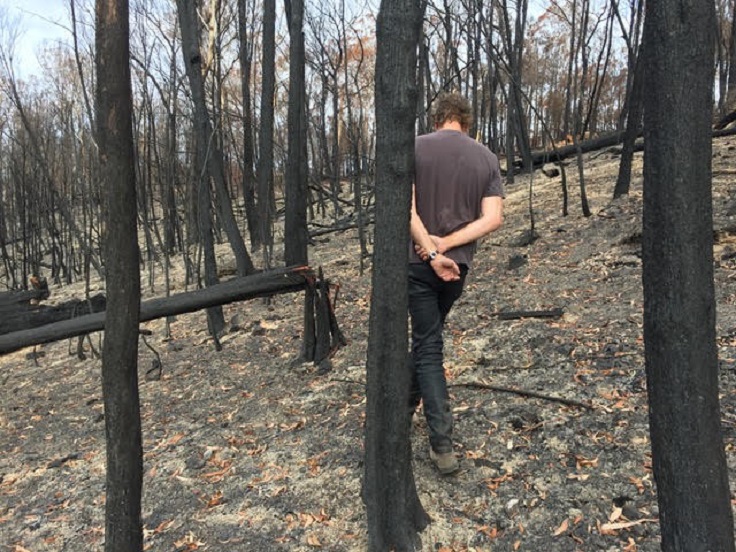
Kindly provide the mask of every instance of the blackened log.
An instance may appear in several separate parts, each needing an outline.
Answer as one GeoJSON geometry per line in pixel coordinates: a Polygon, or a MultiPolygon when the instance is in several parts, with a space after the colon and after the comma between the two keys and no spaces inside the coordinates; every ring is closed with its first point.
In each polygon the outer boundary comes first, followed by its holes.
{"type": "Polygon", "coordinates": [[[730,124],[736,121],[736,110],[735,110],[728,113],[717,121],[713,128],[716,130],[722,130],[726,128],[730,124]]]}
{"type": "Polygon", "coordinates": [[[89,314],[104,311],[106,306],[105,296],[101,294],[92,297],[88,300],[72,300],[56,305],[33,305],[26,302],[0,306],[0,334],[6,334],[23,330],[27,330],[89,314]]]}
{"type": "Polygon", "coordinates": [[[10,291],[0,293],[0,312],[4,314],[8,310],[12,310],[16,309],[21,305],[27,305],[32,301],[39,301],[47,299],[49,296],[49,292],[48,287],[44,289],[32,289],[25,291],[10,291]]]}
{"type": "MultiPolygon", "coordinates": [[[[332,233],[345,231],[359,227],[359,221],[354,218],[355,214],[352,214],[340,220],[331,225],[321,225],[317,223],[311,223],[314,228],[309,231],[309,237],[313,238],[332,233]]],[[[365,220],[363,221],[365,225],[375,224],[374,208],[368,208],[364,213],[365,220]]]]}
{"type": "MultiPolygon", "coordinates": [[[[532,163],[534,167],[540,167],[549,162],[558,162],[576,155],[579,147],[582,153],[586,153],[598,150],[619,144],[623,141],[624,135],[624,131],[620,131],[596,138],[581,141],[576,144],[572,144],[557,148],[553,150],[537,152],[532,152],[532,163]]],[[[521,170],[521,160],[514,163],[515,170],[521,170]]]]}
{"type": "MultiPolygon", "coordinates": [[[[304,289],[308,278],[315,278],[312,269],[303,265],[302,267],[288,267],[236,278],[202,289],[147,301],[141,304],[140,321],[144,322],[163,317],[192,312],[214,306],[297,291],[304,289]]],[[[103,330],[105,326],[105,312],[100,312],[28,330],[17,331],[0,336],[0,354],[11,352],[27,346],[51,342],[95,331],[103,330]]]]}
{"type": "Polygon", "coordinates": [[[501,320],[512,320],[526,318],[558,318],[564,315],[564,311],[562,308],[556,308],[549,310],[507,311],[494,313],[501,320]]]}
{"type": "MultiPolygon", "coordinates": [[[[532,161],[534,168],[541,168],[547,163],[559,162],[564,160],[577,154],[576,146],[571,144],[551,150],[532,152],[532,161]]],[[[624,138],[624,131],[618,131],[604,136],[579,142],[582,153],[587,153],[618,145],[622,143],[624,138]]],[[[712,132],[712,138],[724,137],[736,135],[736,128],[724,128],[720,129],[716,127],[712,132]]],[[[514,162],[514,168],[517,173],[522,169],[521,161],[514,162]]],[[[635,146],[635,151],[643,151],[643,142],[637,142],[635,146]]],[[[643,132],[639,131],[638,138],[643,137],[643,132]]]]}
{"type": "Polygon", "coordinates": [[[724,129],[718,130],[718,129],[713,131],[712,135],[714,138],[731,136],[736,135],[736,128],[726,128],[724,129]]]}

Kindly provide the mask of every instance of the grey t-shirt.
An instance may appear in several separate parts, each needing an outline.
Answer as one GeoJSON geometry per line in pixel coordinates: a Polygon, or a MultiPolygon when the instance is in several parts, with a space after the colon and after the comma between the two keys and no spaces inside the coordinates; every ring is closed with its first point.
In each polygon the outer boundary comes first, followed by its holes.
{"type": "MultiPolygon", "coordinates": [[[[488,148],[472,139],[465,133],[453,130],[441,130],[415,138],[415,193],[417,213],[430,234],[443,237],[478,219],[481,214],[481,201],[484,197],[504,195],[498,159],[488,148]]],[[[475,249],[475,242],[447,251],[447,256],[459,264],[471,265],[475,249]]],[[[410,253],[410,263],[421,263],[421,259],[414,251],[412,245],[410,253]]]]}

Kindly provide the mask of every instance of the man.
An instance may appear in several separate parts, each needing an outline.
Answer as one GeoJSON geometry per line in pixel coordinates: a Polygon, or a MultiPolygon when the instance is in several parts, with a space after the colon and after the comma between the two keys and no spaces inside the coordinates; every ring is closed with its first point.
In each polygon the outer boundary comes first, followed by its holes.
{"type": "Polygon", "coordinates": [[[443,364],[443,325],[452,305],[461,295],[465,278],[471,265],[477,240],[500,227],[503,219],[503,189],[497,157],[484,146],[471,139],[467,133],[472,122],[471,107],[466,99],[455,93],[441,95],[436,101],[433,110],[434,133],[417,137],[415,148],[415,178],[411,218],[411,236],[413,243],[410,253],[409,280],[409,309],[411,313],[413,381],[410,408],[413,413],[421,398],[429,430],[430,458],[442,474],[452,474],[460,468],[453,451],[452,431],[453,422],[443,364]]]}

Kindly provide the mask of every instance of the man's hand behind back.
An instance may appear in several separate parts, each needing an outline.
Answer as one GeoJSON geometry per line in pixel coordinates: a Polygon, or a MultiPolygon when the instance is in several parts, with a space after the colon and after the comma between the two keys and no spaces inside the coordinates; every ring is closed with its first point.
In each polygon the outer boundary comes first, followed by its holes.
{"type": "Polygon", "coordinates": [[[435,259],[430,262],[430,265],[433,269],[438,277],[444,281],[456,281],[460,279],[460,271],[458,266],[455,261],[439,253],[435,259]]]}

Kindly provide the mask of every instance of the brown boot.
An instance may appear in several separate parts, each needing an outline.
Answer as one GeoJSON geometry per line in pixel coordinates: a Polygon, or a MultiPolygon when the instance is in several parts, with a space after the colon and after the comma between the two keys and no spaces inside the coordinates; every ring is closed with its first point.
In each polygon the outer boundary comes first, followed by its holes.
{"type": "Polygon", "coordinates": [[[445,453],[436,453],[430,446],[430,459],[442,475],[449,475],[459,471],[459,462],[452,451],[445,453]]]}

